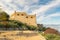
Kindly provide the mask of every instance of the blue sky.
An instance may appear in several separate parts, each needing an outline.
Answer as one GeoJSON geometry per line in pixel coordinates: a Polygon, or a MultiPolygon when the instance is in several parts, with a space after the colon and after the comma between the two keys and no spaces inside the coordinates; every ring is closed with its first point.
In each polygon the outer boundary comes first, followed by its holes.
{"type": "Polygon", "coordinates": [[[15,11],[20,11],[27,12],[29,14],[36,14],[37,18],[36,16],[37,22],[37,23],[42,24],[60,24],[60,0],[0,0],[0,4],[2,7],[4,11],[5,11],[10,15],[15,11]]]}

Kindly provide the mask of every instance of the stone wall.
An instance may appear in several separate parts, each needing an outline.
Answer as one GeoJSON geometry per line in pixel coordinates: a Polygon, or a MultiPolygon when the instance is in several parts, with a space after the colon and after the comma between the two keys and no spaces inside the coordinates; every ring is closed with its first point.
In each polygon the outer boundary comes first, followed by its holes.
{"type": "Polygon", "coordinates": [[[10,20],[17,20],[27,24],[28,25],[30,25],[37,26],[36,19],[36,15],[28,15],[24,12],[17,12],[13,13],[10,17],[10,20]]]}

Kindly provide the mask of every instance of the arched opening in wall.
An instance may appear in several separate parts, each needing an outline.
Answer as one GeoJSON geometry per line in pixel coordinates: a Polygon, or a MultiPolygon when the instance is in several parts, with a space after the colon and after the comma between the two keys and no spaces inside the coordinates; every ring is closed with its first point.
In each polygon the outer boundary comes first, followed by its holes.
{"type": "Polygon", "coordinates": [[[32,16],[31,18],[33,18],[32,16]]]}
{"type": "Polygon", "coordinates": [[[28,18],[28,16],[25,17],[28,18]]]}
{"type": "Polygon", "coordinates": [[[24,14],[20,14],[23,16],[24,16],[24,14]]]}
{"type": "Polygon", "coordinates": [[[17,14],[18,16],[20,15],[18,14],[17,14]]]}

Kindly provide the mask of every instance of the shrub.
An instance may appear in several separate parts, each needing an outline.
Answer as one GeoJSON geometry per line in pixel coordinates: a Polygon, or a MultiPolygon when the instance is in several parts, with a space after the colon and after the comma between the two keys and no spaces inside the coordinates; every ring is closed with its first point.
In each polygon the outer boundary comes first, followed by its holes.
{"type": "Polygon", "coordinates": [[[37,27],[28,25],[24,23],[14,20],[9,20],[9,22],[13,23],[18,25],[19,30],[37,30],[37,27]]]}
{"type": "Polygon", "coordinates": [[[5,28],[6,30],[10,30],[8,29],[13,30],[17,29],[20,30],[37,30],[37,27],[28,25],[24,23],[17,21],[14,20],[5,21],[8,22],[4,24],[4,21],[1,25],[0,23],[0,28],[5,28]]]}
{"type": "Polygon", "coordinates": [[[44,27],[41,27],[39,28],[38,26],[38,31],[44,31],[48,28],[44,27]]]}
{"type": "Polygon", "coordinates": [[[9,19],[9,15],[5,12],[0,12],[0,21],[5,21],[9,19]]]}
{"type": "Polygon", "coordinates": [[[27,26],[28,30],[37,30],[37,27],[33,26],[27,26]]]}
{"type": "Polygon", "coordinates": [[[45,40],[60,40],[60,35],[52,34],[46,34],[42,35],[47,39],[45,40]]]}

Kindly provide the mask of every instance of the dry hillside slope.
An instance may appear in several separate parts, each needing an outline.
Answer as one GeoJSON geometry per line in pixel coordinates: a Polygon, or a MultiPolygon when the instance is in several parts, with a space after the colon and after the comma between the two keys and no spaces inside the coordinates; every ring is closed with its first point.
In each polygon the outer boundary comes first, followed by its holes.
{"type": "Polygon", "coordinates": [[[39,32],[33,31],[0,31],[0,40],[45,40],[45,38],[41,35],[37,33],[39,32]]]}

